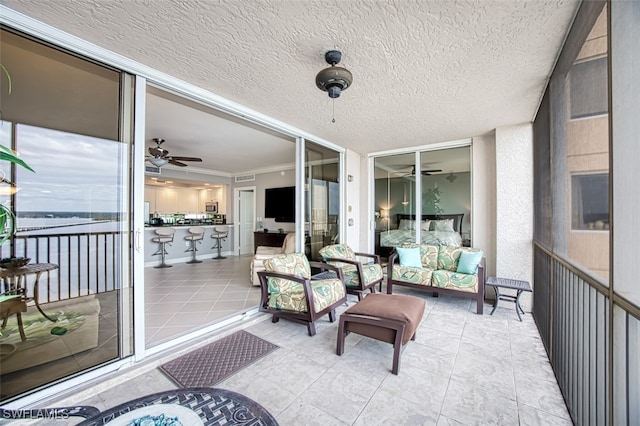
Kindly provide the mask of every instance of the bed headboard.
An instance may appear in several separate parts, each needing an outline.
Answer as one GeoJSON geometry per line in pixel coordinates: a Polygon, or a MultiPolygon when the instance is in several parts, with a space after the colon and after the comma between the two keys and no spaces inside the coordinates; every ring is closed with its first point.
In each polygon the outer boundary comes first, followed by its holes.
{"type": "MultiPolygon", "coordinates": [[[[434,220],[453,219],[453,227],[456,232],[461,233],[462,221],[464,214],[447,214],[433,215],[423,214],[421,216],[421,220],[434,220]]],[[[415,220],[416,215],[410,214],[397,214],[397,223],[399,224],[401,219],[415,220]]]]}

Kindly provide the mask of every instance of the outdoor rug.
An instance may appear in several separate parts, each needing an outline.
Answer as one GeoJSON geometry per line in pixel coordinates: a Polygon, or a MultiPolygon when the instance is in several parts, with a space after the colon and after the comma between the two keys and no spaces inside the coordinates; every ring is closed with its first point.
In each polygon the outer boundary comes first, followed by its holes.
{"type": "Polygon", "coordinates": [[[280,347],[243,330],[241,330],[162,365],[159,369],[181,387],[210,387],[280,347]]]}

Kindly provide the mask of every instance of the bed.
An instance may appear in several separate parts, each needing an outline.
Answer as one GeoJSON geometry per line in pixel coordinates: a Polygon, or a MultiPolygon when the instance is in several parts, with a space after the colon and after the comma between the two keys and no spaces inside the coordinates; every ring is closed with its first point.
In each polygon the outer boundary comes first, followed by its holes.
{"type": "Polygon", "coordinates": [[[399,228],[380,232],[379,238],[380,254],[383,255],[390,253],[392,249],[406,242],[414,242],[416,232],[420,232],[420,242],[424,244],[458,246],[462,246],[461,229],[463,214],[422,215],[420,221],[416,221],[415,215],[401,214],[397,214],[397,222],[399,228]]]}

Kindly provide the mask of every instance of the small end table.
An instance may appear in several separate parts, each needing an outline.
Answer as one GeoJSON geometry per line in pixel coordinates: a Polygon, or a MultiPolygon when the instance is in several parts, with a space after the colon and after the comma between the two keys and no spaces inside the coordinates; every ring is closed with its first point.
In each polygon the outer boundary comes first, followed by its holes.
{"type": "Polygon", "coordinates": [[[532,289],[528,281],[517,280],[504,278],[493,277],[489,277],[486,282],[486,285],[494,287],[496,294],[496,298],[490,315],[492,315],[496,309],[500,300],[513,301],[516,306],[516,312],[520,321],[522,321],[521,312],[525,315],[525,313],[520,304],[519,299],[523,291],[524,292],[532,292],[532,289]],[[516,290],[517,292],[515,296],[506,294],[500,294],[500,288],[516,290]]]}

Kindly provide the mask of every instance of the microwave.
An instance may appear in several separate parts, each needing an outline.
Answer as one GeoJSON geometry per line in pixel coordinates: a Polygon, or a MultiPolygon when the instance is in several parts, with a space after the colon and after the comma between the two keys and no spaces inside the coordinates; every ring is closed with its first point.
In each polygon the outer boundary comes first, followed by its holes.
{"type": "Polygon", "coordinates": [[[210,213],[218,213],[218,202],[206,202],[205,205],[205,212],[210,213]]]}

